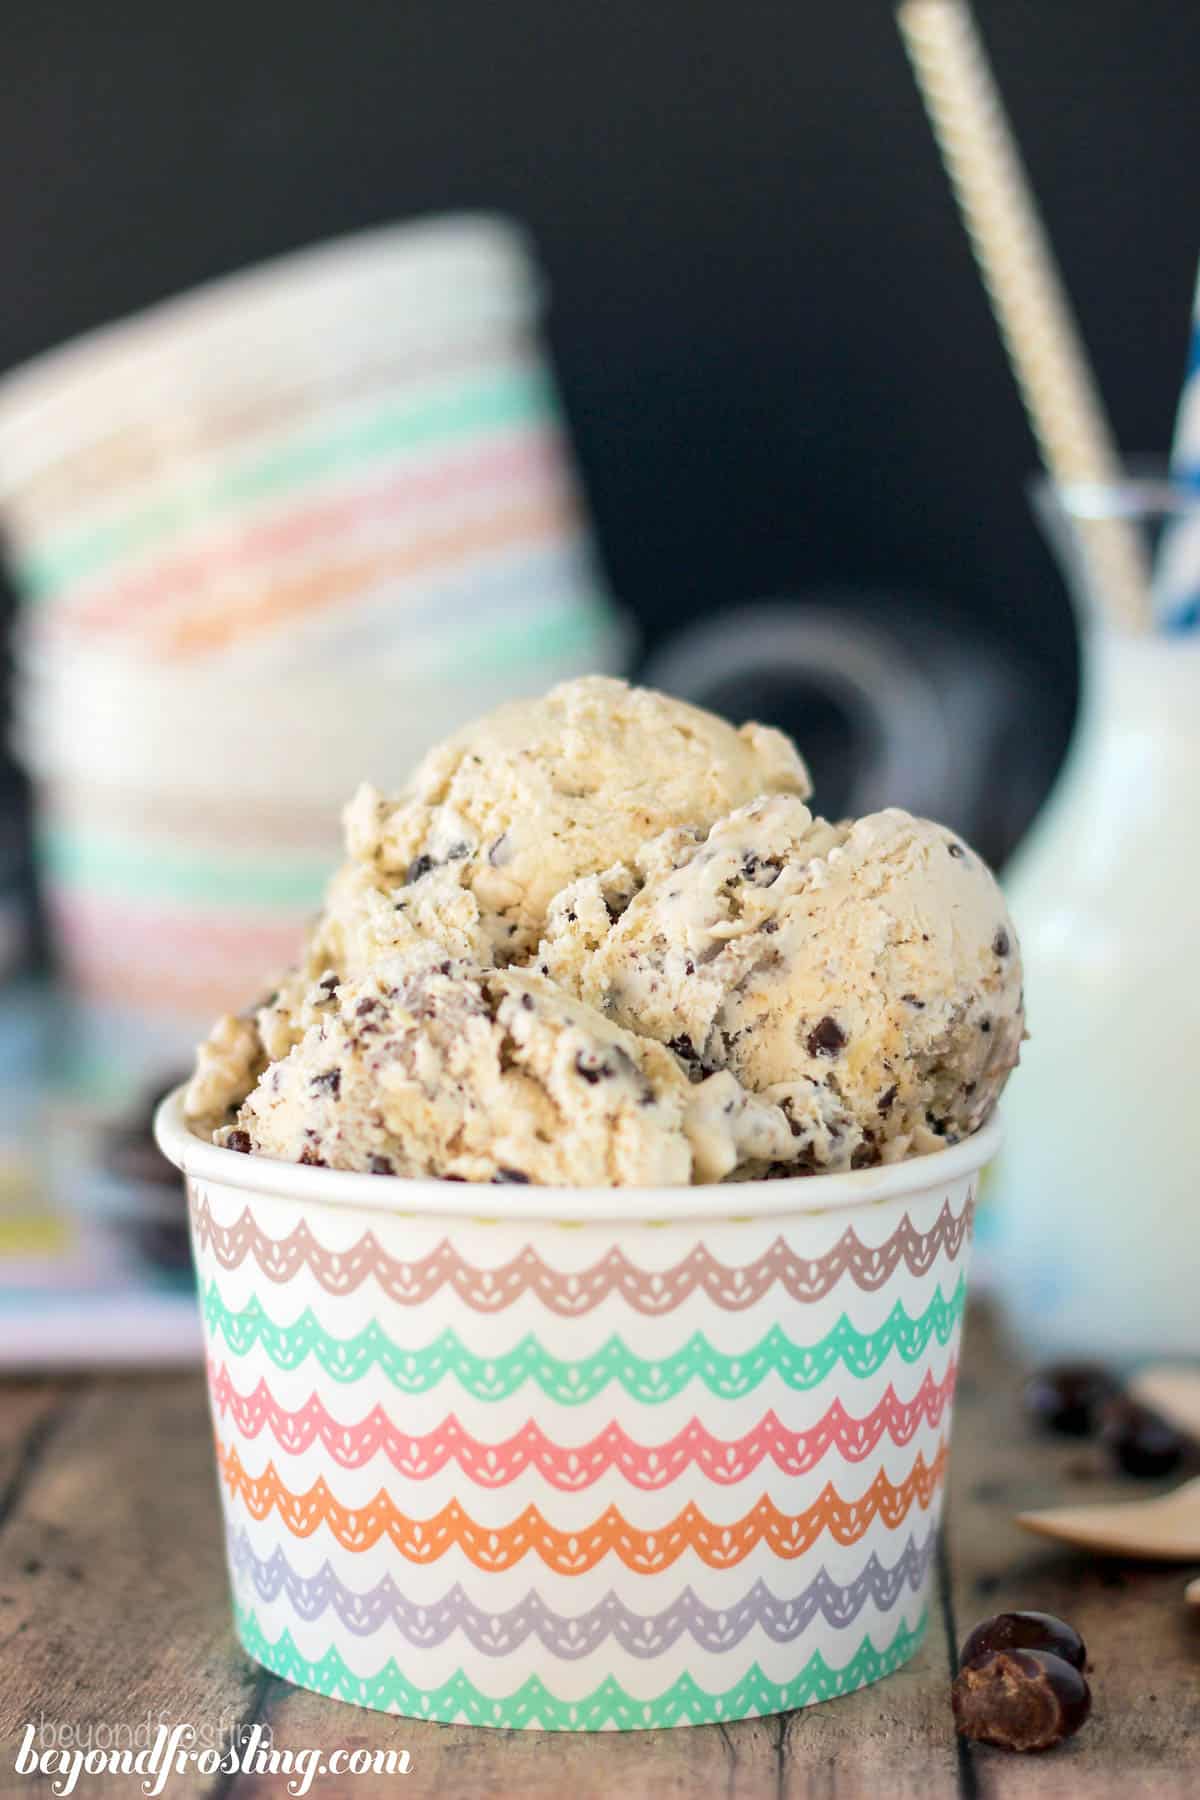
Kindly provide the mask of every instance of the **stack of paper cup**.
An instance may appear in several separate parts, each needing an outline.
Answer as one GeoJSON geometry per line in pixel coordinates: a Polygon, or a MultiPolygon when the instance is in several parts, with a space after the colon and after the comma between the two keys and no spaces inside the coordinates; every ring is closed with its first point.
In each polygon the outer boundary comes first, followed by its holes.
{"type": "Polygon", "coordinates": [[[478,711],[577,672],[620,667],[628,644],[597,567],[549,365],[538,337],[541,285],[523,234],[499,218],[469,215],[382,229],[302,252],[209,285],[39,359],[0,382],[0,505],[17,582],[27,602],[17,650],[16,744],[37,786],[44,884],[64,961],[80,994],[151,1026],[147,1041],[185,1044],[213,1010],[250,1001],[272,968],[288,962],[338,851],[338,807],[362,777],[393,787],[429,742],[478,711]]]}

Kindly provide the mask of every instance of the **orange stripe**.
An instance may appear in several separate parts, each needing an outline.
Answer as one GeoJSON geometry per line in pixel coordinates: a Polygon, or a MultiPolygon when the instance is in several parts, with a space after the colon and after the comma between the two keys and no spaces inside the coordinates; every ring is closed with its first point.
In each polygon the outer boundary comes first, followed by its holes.
{"type": "Polygon", "coordinates": [[[612,1552],[634,1573],[653,1574],[666,1570],[690,1549],[710,1568],[729,1568],[743,1561],[762,1541],[781,1559],[792,1560],[804,1553],[826,1529],[842,1546],[857,1543],[878,1516],[893,1530],[901,1525],[914,1503],[927,1510],[943,1478],[949,1448],[943,1440],[931,1465],[920,1455],[900,1486],[892,1486],[882,1468],[861,1498],[846,1502],[828,1483],[812,1506],[797,1515],[782,1514],[764,1494],[743,1518],[729,1525],[714,1524],[691,1502],[668,1524],[650,1532],[631,1526],[615,1507],[609,1507],[593,1524],[573,1532],[554,1529],[532,1505],[505,1527],[478,1525],[454,1499],[431,1518],[419,1521],[399,1511],[383,1489],[361,1509],[346,1508],[334,1498],[322,1477],[303,1495],[290,1493],[271,1462],[259,1478],[248,1475],[235,1447],[225,1448],[218,1437],[216,1449],[219,1470],[231,1495],[238,1497],[257,1521],[276,1511],[290,1535],[307,1539],[324,1523],[344,1549],[357,1552],[371,1549],[385,1536],[406,1561],[429,1564],[457,1545],[478,1569],[493,1572],[511,1567],[533,1552],[556,1574],[585,1574],[612,1552]]]}
{"type": "Polygon", "coordinates": [[[100,630],[107,626],[127,624],[134,613],[152,611],[167,602],[178,606],[187,595],[201,595],[213,581],[235,572],[247,579],[254,563],[317,546],[376,516],[389,521],[496,481],[497,476],[527,481],[531,474],[544,481],[559,474],[564,454],[547,428],[529,435],[527,427],[521,438],[490,445],[485,451],[445,458],[429,468],[406,469],[383,482],[313,500],[241,530],[159,560],[148,569],[107,586],[62,614],[71,629],[100,630]]]}
{"type": "Polygon", "coordinates": [[[376,557],[362,557],[272,585],[253,598],[229,602],[165,629],[157,641],[169,653],[186,655],[218,649],[288,619],[298,617],[335,601],[367,590],[388,578],[412,574],[483,551],[494,550],[525,541],[533,543],[562,535],[578,523],[577,510],[567,495],[534,503],[486,520],[459,524],[376,557]]]}

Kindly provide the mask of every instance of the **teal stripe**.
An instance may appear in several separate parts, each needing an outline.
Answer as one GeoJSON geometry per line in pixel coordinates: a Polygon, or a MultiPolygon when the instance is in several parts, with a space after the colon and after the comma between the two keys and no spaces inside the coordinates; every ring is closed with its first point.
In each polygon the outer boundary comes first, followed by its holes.
{"type": "Polygon", "coordinates": [[[269,498],[390,455],[439,442],[541,420],[556,414],[556,395],[545,371],[532,367],[414,404],[390,407],[333,435],[302,439],[218,473],[186,493],[163,500],[135,514],[96,527],[19,557],[18,574],[26,596],[37,599],[92,575],[109,564],[151,548],[155,542],[218,511],[269,498]]]}
{"type": "Polygon", "coordinates": [[[131,899],[203,905],[305,911],[319,906],[333,862],[281,857],[236,859],[228,853],[200,856],[73,831],[45,828],[38,832],[38,846],[43,868],[54,882],[125,900],[131,899]]]}
{"type": "Polygon", "coordinates": [[[367,1707],[445,1722],[461,1719],[473,1725],[560,1730],[632,1729],[708,1723],[782,1712],[848,1694],[894,1671],[912,1656],[922,1640],[929,1616],[926,1608],[913,1628],[904,1623],[884,1649],[876,1649],[869,1635],[863,1638],[849,1663],[834,1669],[816,1651],[793,1679],[776,1684],[753,1662],[741,1680],[722,1693],[708,1693],[686,1672],[654,1699],[639,1701],[610,1676],[579,1702],[560,1701],[533,1675],[511,1694],[496,1699],[480,1692],[461,1669],[437,1688],[423,1689],[407,1678],[392,1658],[371,1678],[355,1677],[333,1645],[315,1664],[300,1655],[288,1630],[273,1643],[266,1639],[254,1611],[235,1608],[235,1624],[246,1653],[278,1676],[310,1690],[367,1707]]]}
{"type": "Polygon", "coordinates": [[[529,620],[510,628],[478,636],[457,646],[453,662],[453,674],[458,677],[469,672],[484,674],[563,656],[577,650],[592,649],[599,643],[611,651],[614,617],[611,609],[599,597],[570,604],[547,619],[529,620]]]}
{"type": "Polygon", "coordinates": [[[614,1381],[639,1402],[653,1404],[675,1397],[695,1378],[721,1399],[744,1396],[774,1373],[792,1390],[806,1391],[820,1385],[840,1362],[858,1379],[874,1374],[894,1351],[910,1365],[923,1356],[932,1338],[945,1346],[959,1323],[965,1300],[966,1278],[962,1276],[948,1301],[939,1288],[925,1312],[914,1319],[898,1301],[882,1326],[868,1334],[858,1331],[844,1313],[821,1341],[809,1347],[794,1345],[776,1325],[747,1352],[732,1356],[713,1349],[702,1333],[695,1333],[678,1352],[651,1360],[636,1356],[615,1334],[591,1356],[565,1362],[549,1354],[530,1333],[512,1349],[489,1358],[475,1355],[448,1329],[425,1349],[413,1350],[394,1345],[374,1319],[351,1339],[337,1339],[325,1331],[309,1308],[288,1327],[272,1323],[255,1295],[243,1312],[229,1311],[212,1279],[203,1293],[203,1315],[209,1333],[222,1336],[234,1355],[245,1356],[258,1344],[277,1367],[291,1371],[313,1355],[331,1379],[350,1384],[378,1366],[393,1386],[407,1394],[424,1394],[451,1374],[474,1399],[504,1400],[530,1380],[558,1405],[586,1404],[614,1381]]]}

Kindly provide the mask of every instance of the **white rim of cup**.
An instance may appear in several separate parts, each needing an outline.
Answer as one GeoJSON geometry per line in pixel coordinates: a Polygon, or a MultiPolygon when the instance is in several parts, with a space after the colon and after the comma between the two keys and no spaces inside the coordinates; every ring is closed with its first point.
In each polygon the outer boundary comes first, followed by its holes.
{"type": "Polygon", "coordinates": [[[187,1127],[183,1109],[186,1084],[165,1097],[153,1121],[156,1141],[166,1158],[187,1176],[248,1192],[307,1203],[410,1216],[552,1223],[569,1226],[611,1222],[670,1224],[698,1219],[759,1219],[787,1215],[822,1215],[852,1211],[935,1189],[981,1169],[995,1156],[1002,1138],[1001,1120],[996,1112],[969,1138],[945,1149],[893,1164],[851,1172],[676,1188],[574,1188],[515,1184],[503,1186],[503,1205],[485,1203],[483,1196],[498,1190],[477,1184],[322,1169],[233,1151],[203,1141],[187,1127]]]}
{"type": "Polygon", "coordinates": [[[269,364],[309,358],[325,331],[350,329],[365,344],[385,326],[390,339],[455,334],[468,325],[536,316],[546,301],[530,238],[520,225],[500,214],[483,211],[428,215],[333,238],[221,275],[43,352],[0,377],[0,466],[7,487],[96,437],[143,413],[144,394],[168,381],[174,395],[190,375],[208,387],[214,367],[242,355],[252,356],[243,380],[219,385],[257,389],[269,364]]]}

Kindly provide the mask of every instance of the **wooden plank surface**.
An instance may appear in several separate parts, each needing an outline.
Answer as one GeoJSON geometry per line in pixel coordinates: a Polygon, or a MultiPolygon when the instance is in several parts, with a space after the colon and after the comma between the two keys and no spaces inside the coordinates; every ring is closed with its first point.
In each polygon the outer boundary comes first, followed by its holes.
{"type": "MultiPolygon", "coordinates": [[[[208,1419],[199,1376],[0,1386],[0,1795],[49,1792],[48,1784],[12,1772],[24,1722],[41,1717],[81,1727],[155,1719],[199,1725],[224,1737],[257,1721],[280,1749],[408,1749],[413,1769],[398,1791],[396,1775],[313,1782],[313,1793],[448,1795],[479,1800],[724,1795],[740,1800],[838,1800],[925,1799],[1039,1800],[1042,1795],[1171,1800],[1200,1792],[1200,1624],[1181,1604],[1185,1571],[1099,1563],[1063,1553],[1018,1533],[1010,1516],[1024,1506],[1130,1489],[1097,1474],[1088,1451],[1033,1439],[1019,1417],[1019,1368],[1003,1351],[985,1314],[970,1320],[951,1467],[951,1512],[929,1635],[918,1657],[896,1676],[843,1700],[777,1719],[669,1732],[588,1737],[487,1731],[398,1720],[321,1699],[267,1676],[238,1652],[230,1630],[208,1419]],[[1088,1639],[1094,1663],[1095,1716],[1075,1743],[1045,1757],[1018,1758],[957,1743],[947,1702],[954,1644],[978,1617],[1011,1605],[1037,1606],[1069,1616],[1088,1639]]],[[[169,1800],[249,1800],[286,1793],[283,1775],[199,1776],[193,1772],[170,1780],[169,1800]]],[[[134,1793],[129,1777],[82,1777],[84,1796],[134,1793]]]]}
{"type": "MultiPolygon", "coordinates": [[[[69,1727],[77,1734],[120,1723],[131,1730],[151,1720],[204,1724],[216,1731],[231,1731],[258,1710],[263,1680],[231,1642],[208,1413],[199,1375],[98,1380],[57,1399],[51,1432],[35,1410],[33,1427],[44,1439],[0,1531],[0,1792],[30,1795],[41,1785],[14,1774],[14,1756],[27,1722],[69,1727]]],[[[76,1790],[85,1796],[136,1794],[139,1784],[127,1776],[89,1777],[76,1790]]],[[[0,1439],[29,1402],[0,1387],[0,1439]]],[[[179,1781],[166,1790],[172,1797],[212,1791],[214,1783],[179,1781]]]]}
{"type": "Polygon", "coordinates": [[[1088,1800],[1195,1800],[1200,1793],[1200,1617],[1183,1604],[1186,1568],[1100,1559],[1058,1548],[1020,1531],[1012,1521],[1015,1512],[1044,1505],[1136,1498],[1157,1492],[1162,1485],[1111,1477],[1098,1452],[1077,1442],[1035,1436],[1021,1418],[1019,1398],[1023,1372],[983,1316],[975,1315],[968,1325],[951,1463],[949,1549],[953,1573],[952,1610],[959,1639],[982,1617],[1009,1608],[1034,1608],[1067,1617],[1083,1635],[1092,1663],[1093,1716],[1077,1738],[1050,1755],[1018,1757],[981,1747],[969,1749],[965,1761],[969,1790],[988,1800],[1053,1800],[1080,1794],[1088,1800]]]}

